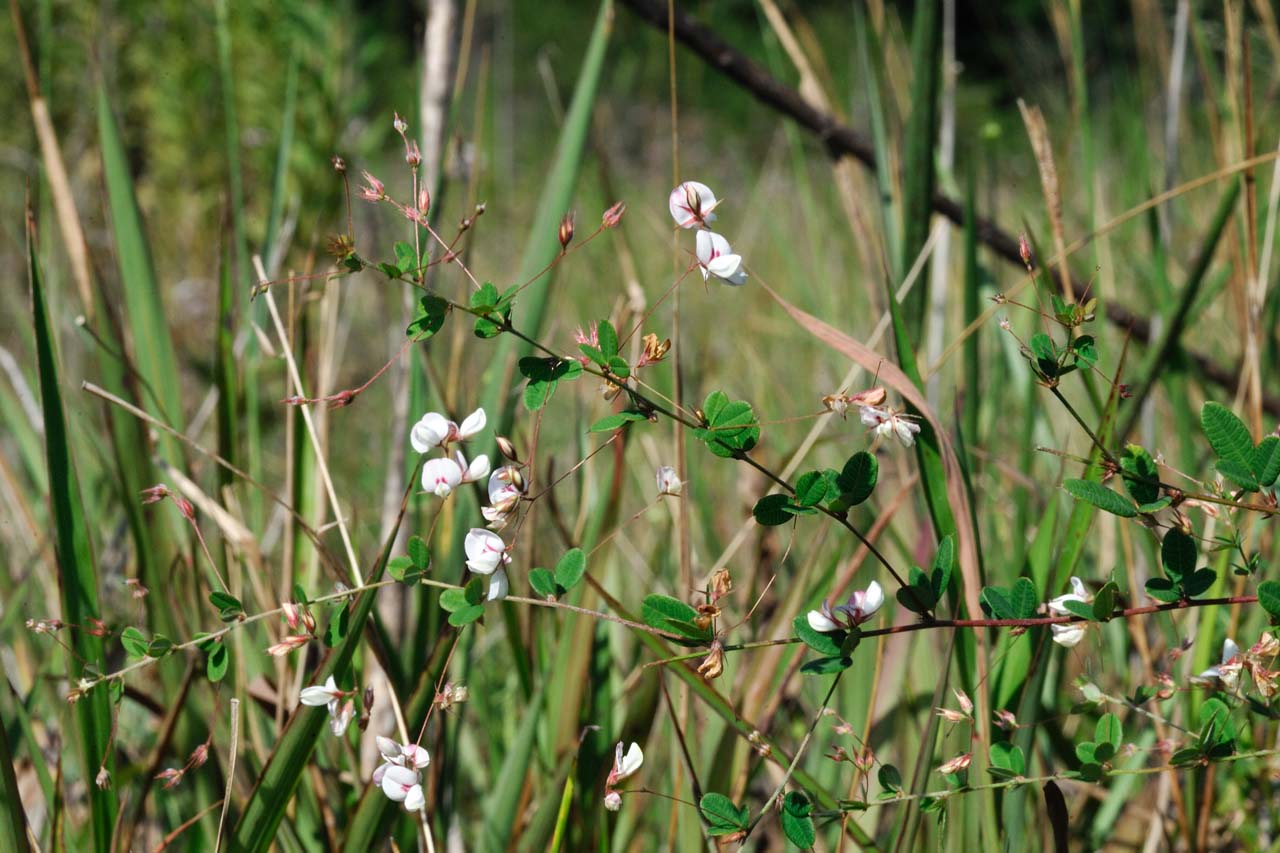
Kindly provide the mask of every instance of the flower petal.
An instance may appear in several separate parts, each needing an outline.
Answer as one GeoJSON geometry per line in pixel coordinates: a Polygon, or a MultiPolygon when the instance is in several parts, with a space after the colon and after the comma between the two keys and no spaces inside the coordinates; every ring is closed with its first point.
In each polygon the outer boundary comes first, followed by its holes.
{"type": "Polygon", "coordinates": [[[419,784],[419,775],[417,771],[409,768],[397,765],[390,765],[384,772],[380,784],[385,795],[394,802],[403,802],[406,798],[410,789],[419,784]]]}
{"type": "Polygon", "coordinates": [[[464,540],[464,549],[468,558],[465,564],[474,572],[481,574],[492,574],[500,565],[505,554],[506,543],[496,534],[482,528],[472,528],[467,534],[464,540]]]}
{"type": "Polygon", "coordinates": [[[430,459],[424,464],[422,472],[422,485],[424,490],[444,499],[462,482],[464,471],[456,460],[448,457],[438,457],[430,459]]]}
{"type": "Polygon", "coordinates": [[[864,617],[869,617],[880,609],[883,604],[885,599],[882,587],[874,579],[869,585],[866,590],[862,608],[864,617]]]}
{"type": "Polygon", "coordinates": [[[457,429],[458,440],[465,440],[477,434],[485,428],[487,421],[486,414],[483,408],[478,408],[465,418],[457,429]]]}
{"type": "Polygon", "coordinates": [[[809,610],[806,617],[809,625],[813,630],[824,633],[833,632],[841,629],[841,626],[820,611],[816,610],[809,610]]]}
{"type": "Polygon", "coordinates": [[[476,482],[488,476],[490,472],[490,460],[486,454],[480,454],[467,467],[462,479],[463,482],[476,482]]]}
{"type": "Polygon", "coordinates": [[[497,568],[490,577],[489,585],[486,600],[491,602],[505,598],[509,591],[509,585],[506,573],[502,568],[497,568]]]}
{"type": "Polygon", "coordinates": [[[425,799],[423,790],[420,784],[416,784],[409,789],[404,799],[404,806],[407,811],[416,811],[422,808],[425,804],[425,799]]]}
{"type": "MultiPolygon", "coordinates": [[[[628,777],[637,771],[643,763],[643,752],[637,743],[632,742],[625,755],[618,761],[616,755],[616,773],[615,780],[619,781],[628,777]]],[[[621,743],[617,746],[620,752],[621,743]]]]}
{"type": "Polygon", "coordinates": [[[411,430],[410,438],[411,444],[415,451],[421,454],[442,445],[448,437],[452,424],[443,415],[433,412],[428,412],[417,422],[411,430]]]}

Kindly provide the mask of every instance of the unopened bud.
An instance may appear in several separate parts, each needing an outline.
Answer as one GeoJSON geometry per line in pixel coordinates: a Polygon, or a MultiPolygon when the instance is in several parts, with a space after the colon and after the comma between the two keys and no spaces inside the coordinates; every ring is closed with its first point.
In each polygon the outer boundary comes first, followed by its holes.
{"type": "Polygon", "coordinates": [[[188,760],[187,769],[193,769],[201,767],[207,761],[209,753],[209,743],[205,742],[196,747],[191,754],[188,760]]]}
{"type": "Polygon", "coordinates": [[[415,140],[410,140],[406,145],[406,163],[412,168],[416,169],[421,163],[422,159],[418,144],[415,140]]]}
{"type": "Polygon", "coordinates": [[[874,753],[870,747],[867,747],[862,750],[855,752],[852,759],[854,766],[865,773],[874,765],[875,759],[874,753]]]}
{"type": "Polygon", "coordinates": [[[602,224],[604,228],[614,228],[619,224],[623,216],[626,207],[624,202],[619,201],[606,210],[602,217],[602,224]]]}
{"type": "Polygon", "coordinates": [[[419,212],[422,216],[426,216],[429,212],[431,200],[429,190],[425,187],[420,190],[418,197],[418,208],[419,212]]]}
{"type": "Polygon", "coordinates": [[[335,155],[330,159],[335,172],[342,173],[346,172],[346,166],[345,161],[341,156],[335,155]]]}
{"type": "Polygon", "coordinates": [[[298,628],[301,610],[298,605],[291,602],[284,602],[281,607],[283,614],[290,629],[295,630],[298,628]]]}
{"type": "Polygon", "coordinates": [[[1025,233],[1019,235],[1019,255],[1024,265],[1030,270],[1032,257],[1031,250],[1028,239],[1025,233]]]}
{"type": "Polygon", "coordinates": [[[397,113],[393,113],[393,127],[397,133],[403,136],[407,130],[407,124],[403,118],[397,113]]]}
{"type": "Polygon", "coordinates": [[[504,436],[498,436],[495,440],[499,450],[504,457],[513,462],[519,463],[520,460],[513,443],[510,439],[504,436]]]}
{"type": "Polygon", "coordinates": [[[563,250],[567,248],[574,236],[575,225],[573,212],[569,212],[564,214],[560,222],[558,232],[558,238],[563,250]]]}

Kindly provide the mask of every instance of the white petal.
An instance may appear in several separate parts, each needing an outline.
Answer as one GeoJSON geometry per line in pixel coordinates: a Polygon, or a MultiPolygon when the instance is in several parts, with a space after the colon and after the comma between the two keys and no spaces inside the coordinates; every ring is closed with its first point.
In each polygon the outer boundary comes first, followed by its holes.
{"type": "Polygon", "coordinates": [[[490,462],[487,454],[481,454],[474,459],[467,468],[463,478],[463,482],[476,482],[488,476],[490,472],[490,462]]]}
{"type": "Polygon", "coordinates": [[[1230,637],[1224,640],[1222,656],[1222,663],[1226,663],[1239,656],[1240,652],[1238,646],[1230,637]]]}
{"type": "Polygon", "coordinates": [[[1068,624],[1055,624],[1051,625],[1054,642],[1068,648],[1078,645],[1085,635],[1085,628],[1083,623],[1070,623],[1068,624]]]}
{"type": "Polygon", "coordinates": [[[407,793],[404,800],[404,806],[407,811],[416,811],[422,808],[425,803],[424,793],[420,784],[411,787],[407,793]]]}
{"type": "Polygon", "coordinates": [[[1075,575],[1070,578],[1069,584],[1074,594],[1079,597],[1079,600],[1085,600],[1088,596],[1086,588],[1082,580],[1075,575]]]}
{"type": "Polygon", "coordinates": [[[394,765],[384,762],[376,768],[372,775],[372,783],[376,786],[381,787],[382,780],[388,768],[396,765],[394,765]]]}
{"type": "Polygon", "coordinates": [[[748,277],[742,266],[742,257],[736,254],[721,254],[707,264],[707,271],[713,275],[729,284],[737,286],[745,283],[748,277]]]}
{"type": "Polygon", "coordinates": [[[913,446],[914,442],[914,435],[918,428],[917,426],[901,418],[894,419],[894,425],[898,439],[904,446],[909,447],[913,446]]]}
{"type": "Polygon", "coordinates": [[[458,429],[458,434],[459,440],[464,440],[477,434],[485,428],[487,421],[486,414],[483,408],[478,408],[464,419],[458,429]]]}
{"type": "Polygon", "coordinates": [[[667,466],[658,467],[656,477],[659,494],[668,495],[679,495],[683,487],[683,483],[678,477],[674,468],[667,466]]]}
{"type": "Polygon", "coordinates": [[[376,739],[377,748],[386,762],[394,761],[402,756],[401,745],[393,739],[378,735],[376,739]]]}
{"type": "Polygon", "coordinates": [[[428,751],[419,745],[415,744],[410,744],[402,746],[396,745],[401,751],[406,765],[418,769],[428,766],[430,762],[430,757],[428,751]]]}
{"type": "Polygon", "coordinates": [[[412,428],[410,438],[412,446],[417,453],[425,453],[434,448],[442,445],[449,433],[451,424],[443,415],[433,412],[428,412],[412,428]]]}
{"type": "Polygon", "coordinates": [[[816,610],[810,610],[807,614],[807,620],[810,627],[816,631],[826,633],[841,630],[841,626],[832,620],[820,611],[816,610]]]}
{"type": "Polygon", "coordinates": [[[332,698],[332,694],[328,688],[323,686],[311,686],[301,690],[299,700],[302,705],[316,707],[322,707],[328,704],[332,698]]]}
{"type": "Polygon", "coordinates": [[[618,763],[616,780],[621,780],[627,778],[638,770],[643,762],[643,754],[641,749],[637,743],[633,742],[630,746],[626,753],[618,763]]]}
{"type": "Polygon", "coordinates": [[[388,766],[382,777],[381,786],[384,793],[391,800],[397,802],[403,802],[406,798],[411,787],[417,785],[419,781],[419,775],[417,771],[403,766],[394,765],[388,766]]]}
{"type": "Polygon", "coordinates": [[[506,573],[503,569],[497,568],[490,577],[486,601],[493,601],[500,600],[506,597],[509,591],[509,585],[506,573]]]}
{"type": "Polygon", "coordinates": [[[621,797],[619,793],[615,791],[610,791],[604,798],[604,805],[607,810],[615,812],[620,810],[622,803],[621,797]]]}
{"type": "Polygon", "coordinates": [[[691,228],[698,225],[698,220],[690,206],[689,194],[685,187],[691,188],[696,195],[698,208],[703,212],[703,218],[707,221],[713,221],[716,216],[711,211],[717,203],[714,193],[704,184],[694,181],[687,181],[676,187],[669,195],[669,211],[678,225],[683,228],[691,228]]]}
{"type": "Polygon", "coordinates": [[[344,734],[354,715],[354,703],[350,700],[342,704],[342,708],[335,713],[335,709],[332,706],[330,710],[331,717],[329,722],[332,733],[336,736],[340,737],[344,734]]]}
{"type": "Polygon", "coordinates": [[[880,609],[884,602],[884,595],[882,587],[876,581],[872,581],[867,588],[864,601],[863,612],[865,616],[870,616],[880,609]]]}

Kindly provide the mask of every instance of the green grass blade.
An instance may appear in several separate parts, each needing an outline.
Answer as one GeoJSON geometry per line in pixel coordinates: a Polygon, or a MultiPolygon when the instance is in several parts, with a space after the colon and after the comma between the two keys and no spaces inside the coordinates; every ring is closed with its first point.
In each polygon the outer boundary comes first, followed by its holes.
{"type": "MultiPolygon", "coordinates": [[[[502,767],[497,776],[498,782],[484,805],[485,825],[484,849],[498,853],[508,850],[514,826],[519,817],[518,807],[542,714],[530,712],[523,716],[515,738],[506,751],[502,767]]],[[[542,707],[542,689],[538,688],[528,707],[533,709],[542,707]]]]}
{"type": "MultiPolygon", "coordinates": [[[[7,737],[5,720],[0,719],[0,850],[19,851],[29,848],[25,813],[19,792],[12,756],[7,737]]],[[[4,665],[0,660],[0,675],[3,675],[4,665]]]]}
{"type": "MultiPolygon", "coordinates": [[[[914,23],[912,39],[912,109],[904,129],[903,196],[901,208],[903,217],[901,249],[898,268],[903,274],[910,269],[926,242],[930,229],[935,178],[934,150],[938,129],[938,107],[940,78],[942,23],[941,4],[932,0],[914,3],[914,23]]],[[[927,270],[922,270],[919,284],[908,294],[904,308],[911,324],[912,338],[918,338],[924,322],[928,279],[927,270]]]]}
{"type": "MultiPolygon", "coordinates": [[[[104,173],[124,301],[125,317],[132,340],[135,367],[148,384],[149,393],[143,395],[142,406],[175,428],[182,429],[184,419],[177,362],[149,246],[135,195],[127,158],[105,86],[100,84],[98,92],[98,121],[104,173]]],[[[171,461],[180,458],[173,439],[165,437],[160,441],[171,461]]]]}
{"type": "MultiPolygon", "coordinates": [[[[34,241],[29,238],[28,263],[41,399],[45,428],[45,444],[49,486],[49,500],[59,575],[63,621],[72,625],[90,625],[90,619],[101,618],[96,567],[88,534],[61,393],[55,338],[36,261],[34,241]]],[[[101,766],[110,773],[114,766],[107,752],[113,725],[107,689],[102,687],[81,698],[73,707],[81,777],[87,791],[93,849],[103,851],[109,849],[117,808],[114,787],[101,788],[93,783],[101,766]]],[[[105,671],[102,638],[74,628],[69,631],[68,680],[74,685],[90,664],[100,672],[105,671]]]]}

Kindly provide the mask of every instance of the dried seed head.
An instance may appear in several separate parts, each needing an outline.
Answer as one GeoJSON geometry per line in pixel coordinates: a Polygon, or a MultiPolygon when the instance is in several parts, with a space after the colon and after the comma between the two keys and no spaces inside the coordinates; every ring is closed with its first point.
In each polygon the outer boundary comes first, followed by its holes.
{"type": "Polygon", "coordinates": [[[574,237],[575,229],[575,218],[573,212],[567,212],[563,216],[560,222],[558,232],[558,238],[563,251],[565,250],[574,237]]]}
{"type": "Polygon", "coordinates": [[[717,640],[712,645],[709,653],[696,669],[705,680],[710,681],[719,677],[723,673],[724,652],[721,643],[717,640]]]}
{"type": "Polygon", "coordinates": [[[733,584],[730,573],[728,569],[720,569],[713,574],[711,580],[711,599],[713,604],[733,590],[733,584]]]}
{"type": "Polygon", "coordinates": [[[620,222],[625,211],[625,203],[619,201],[606,210],[602,217],[602,226],[607,229],[616,227],[620,222]]]}

